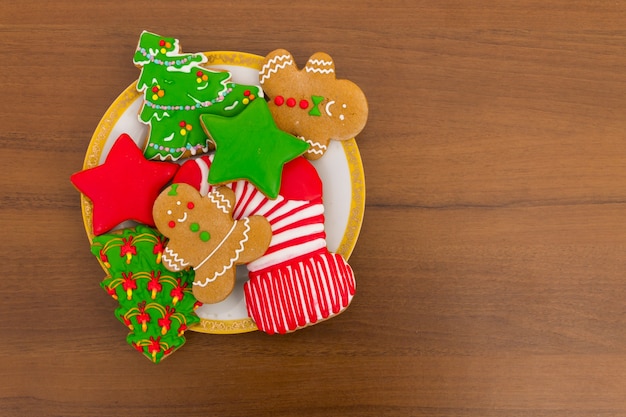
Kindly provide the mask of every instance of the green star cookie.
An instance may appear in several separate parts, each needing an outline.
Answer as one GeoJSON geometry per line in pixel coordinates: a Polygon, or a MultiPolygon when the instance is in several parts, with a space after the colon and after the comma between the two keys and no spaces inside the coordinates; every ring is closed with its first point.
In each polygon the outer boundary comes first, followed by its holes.
{"type": "Polygon", "coordinates": [[[214,142],[216,147],[215,154],[208,179],[211,184],[221,184],[243,179],[249,181],[268,197],[274,199],[279,195],[281,177],[284,164],[303,154],[308,148],[308,144],[301,140],[279,129],[276,125],[265,101],[260,99],[252,101],[242,113],[232,117],[205,114],[200,116],[202,124],[207,134],[214,142]]]}

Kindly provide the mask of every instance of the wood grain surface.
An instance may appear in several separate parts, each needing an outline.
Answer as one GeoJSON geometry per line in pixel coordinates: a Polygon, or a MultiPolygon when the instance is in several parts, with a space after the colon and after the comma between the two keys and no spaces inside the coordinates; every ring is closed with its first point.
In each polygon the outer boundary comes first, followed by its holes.
{"type": "Polygon", "coordinates": [[[625,416],[626,407],[626,3],[617,1],[296,1],[232,2],[77,1],[5,1],[0,8],[0,226],[0,416],[547,416],[625,416]],[[370,119],[358,141],[367,180],[366,212],[360,238],[350,260],[357,277],[357,295],[347,311],[335,319],[286,336],[269,336],[259,332],[225,336],[187,332],[187,344],[160,365],[149,363],[125,343],[126,329],[113,317],[114,302],[98,285],[104,274],[89,250],[81,219],[78,193],[69,182],[69,175],[81,169],[88,142],[100,118],[119,93],[139,75],[131,56],[143,29],[178,37],[186,51],[235,50],[263,55],[279,47],[291,50],[301,66],[316,51],[326,51],[335,58],[338,77],[351,79],[364,89],[370,104],[370,119]]]}

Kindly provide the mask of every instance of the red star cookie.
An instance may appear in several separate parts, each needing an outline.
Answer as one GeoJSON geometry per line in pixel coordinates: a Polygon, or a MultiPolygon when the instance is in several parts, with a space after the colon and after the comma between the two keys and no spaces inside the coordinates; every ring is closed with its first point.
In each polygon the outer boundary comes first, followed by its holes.
{"type": "Polygon", "coordinates": [[[131,137],[126,134],[122,134],[118,138],[111,149],[104,163],[96,167],[84,170],[73,174],[70,179],[76,188],[90,199],[93,204],[93,231],[95,235],[99,235],[110,230],[125,220],[133,220],[150,226],[154,226],[152,211],[153,203],[163,187],[167,184],[177,171],[178,165],[173,163],[148,161],[131,137]]]}

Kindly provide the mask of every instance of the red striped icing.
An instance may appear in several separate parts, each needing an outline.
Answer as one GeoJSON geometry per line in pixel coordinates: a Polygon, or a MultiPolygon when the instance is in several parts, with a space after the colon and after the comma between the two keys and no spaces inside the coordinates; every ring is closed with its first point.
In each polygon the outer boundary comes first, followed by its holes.
{"type": "MultiPolygon", "coordinates": [[[[263,256],[247,265],[250,279],[243,287],[248,313],[259,329],[271,334],[290,332],[336,315],[343,311],[349,304],[355,292],[355,282],[352,270],[341,255],[329,253],[326,247],[321,182],[307,185],[306,192],[307,200],[292,199],[296,194],[294,179],[302,170],[304,177],[311,176],[311,163],[300,161],[289,169],[291,180],[287,199],[283,194],[274,200],[268,199],[251,184],[242,180],[227,185],[235,192],[236,201],[233,213],[234,220],[259,214],[266,217],[272,230],[272,238],[269,248],[263,256]]],[[[212,157],[205,156],[185,163],[180,170],[180,175],[174,178],[174,182],[185,182],[203,191],[210,192],[215,188],[202,182],[207,180],[198,173],[208,172],[212,157]]]]}
{"type": "Polygon", "coordinates": [[[304,257],[282,266],[268,270],[250,273],[250,280],[243,286],[249,315],[256,322],[259,329],[270,334],[290,332],[336,315],[343,311],[350,303],[355,292],[356,285],[351,268],[340,255],[323,251],[311,257],[304,257]]]}

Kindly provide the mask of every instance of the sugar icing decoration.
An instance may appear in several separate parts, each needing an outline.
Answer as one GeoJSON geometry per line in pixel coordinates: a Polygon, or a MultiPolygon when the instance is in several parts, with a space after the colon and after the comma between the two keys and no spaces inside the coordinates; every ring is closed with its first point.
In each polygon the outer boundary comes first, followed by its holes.
{"type": "Polygon", "coordinates": [[[215,157],[208,179],[211,184],[222,184],[241,179],[247,179],[269,198],[276,198],[279,191],[282,171],[284,164],[306,152],[308,147],[305,143],[277,128],[265,100],[255,100],[248,106],[247,110],[234,117],[223,117],[212,115],[201,115],[201,121],[203,126],[216,145],[215,157]]]}
{"type": "Polygon", "coordinates": [[[279,49],[267,55],[259,75],[259,80],[270,100],[270,110],[275,118],[278,127],[300,138],[311,146],[305,157],[315,160],[324,154],[331,139],[346,140],[355,137],[364,127],[367,119],[368,109],[367,102],[361,89],[351,81],[335,78],[335,65],[333,59],[327,54],[319,52],[310,57],[303,69],[299,70],[293,62],[293,58],[287,50],[279,49]]]}
{"type": "Polygon", "coordinates": [[[192,294],[193,271],[172,272],[166,269],[160,260],[164,250],[165,239],[158,231],[145,226],[139,225],[135,228],[122,230],[121,234],[104,234],[94,238],[91,251],[104,265],[108,275],[101,283],[101,287],[113,298],[118,301],[119,305],[114,314],[129,330],[127,341],[130,345],[154,363],[158,363],[179,348],[185,343],[184,332],[193,324],[200,321],[194,311],[200,304],[192,294]],[[132,257],[128,258],[127,253],[133,253],[132,257]]]}
{"type": "MultiPolygon", "coordinates": [[[[356,285],[352,269],[340,255],[327,252],[324,224],[324,207],[322,201],[322,183],[314,167],[305,159],[300,157],[285,165],[283,172],[284,177],[279,196],[275,199],[268,199],[249,182],[242,180],[226,185],[235,192],[234,220],[253,215],[263,215],[270,224],[272,236],[268,249],[261,257],[247,264],[250,280],[243,286],[248,311],[260,330],[270,334],[291,332],[335,316],[346,309],[354,296],[356,285]]],[[[210,155],[185,162],[173,180],[190,184],[204,194],[213,194],[214,186],[205,187],[207,173],[212,169],[213,160],[210,155]]]]}
{"type": "Polygon", "coordinates": [[[232,213],[235,196],[231,189],[224,187],[215,190],[203,197],[196,189],[189,185],[175,183],[176,192],[166,189],[155,201],[154,210],[157,226],[169,239],[163,258],[164,265],[172,271],[179,271],[191,265],[196,275],[193,284],[193,292],[197,299],[204,303],[215,303],[224,300],[235,287],[235,265],[247,263],[261,256],[268,247],[271,236],[271,231],[267,220],[260,216],[253,216],[237,220],[233,220],[232,213]],[[177,225],[173,228],[168,226],[173,222],[177,225]]]}
{"type": "Polygon", "coordinates": [[[86,195],[93,202],[93,231],[95,235],[99,235],[112,229],[122,222],[128,220],[133,220],[153,227],[152,205],[161,190],[169,181],[178,169],[178,165],[171,163],[148,161],[132,138],[126,134],[122,134],[117,138],[102,165],[73,174],[70,179],[77,189],[86,195]]]}
{"type": "Polygon", "coordinates": [[[181,54],[178,40],[145,31],[141,35],[133,61],[141,70],[136,89],[143,94],[143,101],[139,116],[140,121],[150,126],[148,138],[144,152],[148,159],[169,160],[177,160],[183,157],[205,153],[212,149],[212,145],[199,125],[199,116],[206,113],[230,116],[238,114],[257,97],[262,97],[262,90],[255,86],[240,85],[230,82],[231,74],[225,71],[212,71],[202,67],[207,58],[201,53],[181,54]]]}

